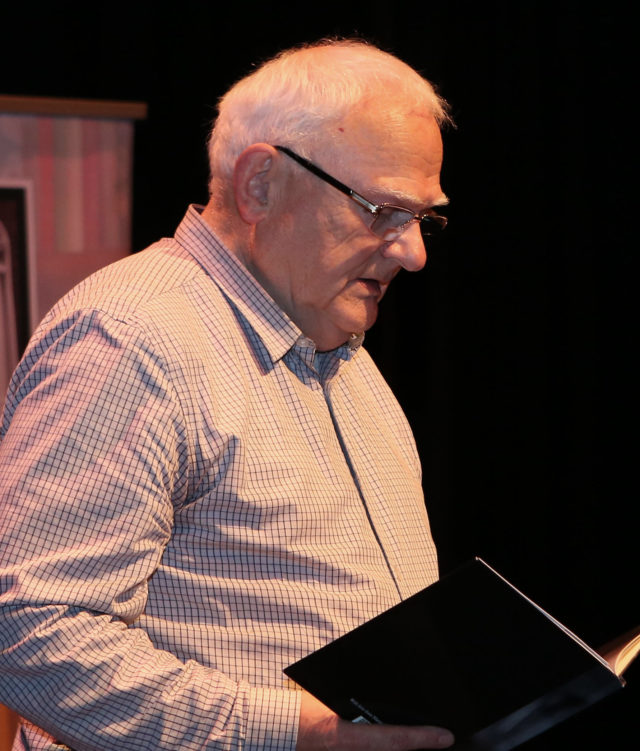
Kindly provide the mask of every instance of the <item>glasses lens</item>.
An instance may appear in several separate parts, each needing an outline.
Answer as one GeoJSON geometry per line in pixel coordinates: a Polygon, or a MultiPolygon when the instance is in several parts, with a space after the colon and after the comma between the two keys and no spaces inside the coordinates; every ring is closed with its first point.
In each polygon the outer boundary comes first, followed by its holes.
{"type": "Polygon", "coordinates": [[[384,238],[387,233],[393,232],[404,228],[414,217],[413,213],[404,209],[391,206],[383,206],[377,214],[371,226],[371,230],[379,237],[384,238]]]}
{"type": "MultiPolygon", "coordinates": [[[[379,237],[384,238],[389,234],[404,231],[416,217],[411,211],[399,207],[389,206],[383,206],[376,216],[371,226],[371,230],[379,237]]],[[[424,216],[419,221],[420,228],[423,237],[433,237],[438,235],[447,225],[447,218],[439,215],[432,211],[424,216]]]]}
{"type": "Polygon", "coordinates": [[[433,237],[439,235],[447,225],[447,218],[434,213],[432,213],[423,217],[420,221],[420,226],[423,237],[433,237]]]}

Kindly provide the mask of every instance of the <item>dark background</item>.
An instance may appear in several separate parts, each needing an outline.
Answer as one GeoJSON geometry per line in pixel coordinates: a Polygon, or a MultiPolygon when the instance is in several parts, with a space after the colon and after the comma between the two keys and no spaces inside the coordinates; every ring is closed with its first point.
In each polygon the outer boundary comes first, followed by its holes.
{"type": "MultiPolygon", "coordinates": [[[[449,228],[421,274],[399,276],[383,304],[380,320],[367,338],[368,346],[408,414],[422,455],[428,506],[444,572],[473,555],[480,555],[594,647],[640,622],[636,565],[635,388],[635,186],[636,124],[631,112],[637,92],[632,18],[614,2],[593,6],[580,2],[393,3],[375,1],[310,4],[190,2],[163,9],[155,2],[112,3],[93,6],[61,2],[35,9],[3,11],[3,60],[0,93],[145,101],[150,106],[148,119],[136,125],[133,246],[137,249],[174,230],[189,202],[206,202],[207,165],[204,143],[218,95],[256,63],[286,46],[332,34],[361,35],[398,54],[432,80],[451,103],[458,129],[446,131],[443,187],[451,199],[449,228]]],[[[640,697],[640,671],[633,665],[626,690],[522,747],[527,750],[638,749],[634,714],[640,697]]]]}

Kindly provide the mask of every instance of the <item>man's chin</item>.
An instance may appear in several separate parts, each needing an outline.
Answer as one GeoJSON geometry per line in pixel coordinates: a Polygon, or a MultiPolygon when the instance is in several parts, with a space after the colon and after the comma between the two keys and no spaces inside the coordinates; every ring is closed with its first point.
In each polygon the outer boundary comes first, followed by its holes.
{"type": "Polygon", "coordinates": [[[349,338],[353,335],[361,335],[370,329],[376,322],[378,315],[378,306],[376,304],[369,309],[366,316],[355,316],[341,325],[341,331],[349,338]]]}
{"type": "Polygon", "coordinates": [[[360,300],[356,306],[351,305],[342,309],[335,309],[329,312],[334,313],[323,318],[323,326],[321,331],[316,331],[316,337],[311,336],[320,352],[337,348],[348,342],[355,335],[361,335],[372,327],[376,321],[378,314],[378,303],[369,297],[367,300],[360,300]]]}

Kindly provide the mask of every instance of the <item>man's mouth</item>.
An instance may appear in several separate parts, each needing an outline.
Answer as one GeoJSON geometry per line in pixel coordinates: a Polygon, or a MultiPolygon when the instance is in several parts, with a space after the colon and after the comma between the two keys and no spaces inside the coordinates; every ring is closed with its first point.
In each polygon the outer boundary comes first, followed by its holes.
{"type": "Polygon", "coordinates": [[[382,294],[383,288],[381,284],[378,280],[370,278],[364,278],[364,277],[357,280],[361,285],[363,285],[369,295],[379,298],[382,294]]]}

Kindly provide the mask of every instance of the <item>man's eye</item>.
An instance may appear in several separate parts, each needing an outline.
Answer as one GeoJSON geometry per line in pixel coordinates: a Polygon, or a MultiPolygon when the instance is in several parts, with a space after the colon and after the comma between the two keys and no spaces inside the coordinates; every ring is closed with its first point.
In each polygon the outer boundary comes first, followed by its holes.
{"type": "Polygon", "coordinates": [[[380,216],[384,218],[382,220],[389,226],[398,227],[413,219],[413,213],[407,210],[396,208],[388,207],[380,211],[380,216]]]}

